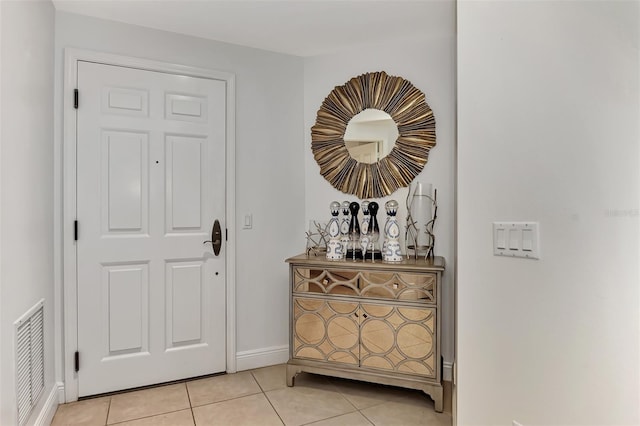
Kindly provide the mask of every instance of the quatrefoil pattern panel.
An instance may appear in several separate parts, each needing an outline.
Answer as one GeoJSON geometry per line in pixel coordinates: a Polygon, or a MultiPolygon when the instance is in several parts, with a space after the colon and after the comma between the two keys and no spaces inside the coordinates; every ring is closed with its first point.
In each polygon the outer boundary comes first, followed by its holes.
{"type": "Polygon", "coordinates": [[[419,308],[357,303],[307,298],[294,297],[294,357],[343,363],[374,369],[421,375],[427,377],[436,377],[436,341],[435,337],[436,321],[436,312],[434,308],[423,307],[419,308]]]}
{"type": "Polygon", "coordinates": [[[359,329],[358,304],[354,303],[294,297],[294,357],[359,365],[359,329]]]}
{"type": "Polygon", "coordinates": [[[357,296],[370,298],[415,301],[432,304],[436,304],[436,275],[431,273],[416,274],[392,272],[368,272],[344,270],[332,270],[297,268],[294,271],[294,292],[301,293],[318,293],[342,296],[357,296]]]}
{"type": "Polygon", "coordinates": [[[435,365],[436,343],[435,337],[436,311],[432,308],[420,308],[396,307],[367,304],[362,304],[360,310],[361,321],[360,336],[361,341],[360,356],[360,366],[364,367],[408,373],[431,377],[436,377],[435,365]]]}

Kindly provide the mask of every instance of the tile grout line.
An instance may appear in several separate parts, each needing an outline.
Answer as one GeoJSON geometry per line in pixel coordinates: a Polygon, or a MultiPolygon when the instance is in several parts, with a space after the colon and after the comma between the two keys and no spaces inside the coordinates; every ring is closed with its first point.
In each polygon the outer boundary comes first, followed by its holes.
{"type": "MultiPolygon", "coordinates": [[[[375,423],[370,419],[360,410],[357,411],[372,425],[375,426],[375,423]]],[[[369,408],[368,406],[367,408],[369,408]]]]}
{"type": "Polygon", "coordinates": [[[186,380],[185,382],[185,386],[189,402],[189,406],[191,413],[194,426],[196,425],[195,415],[193,411],[193,406],[192,404],[188,386],[186,380]]]}
{"type": "MultiPolygon", "coordinates": [[[[341,388],[337,385],[336,385],[329,377],[328,382],[332,384],[333,386],[341,396],[345,399],[355,408],[356,412],[360,413],[371,425],[375,426],[375,423],[364,414],[363,410],[377,406],[383,405],[392,401],[381,401],[377,403],[367,407],[365,407],[362,409],[357,408],[345,395],[340,389],[341,388]]],[[[350,413],[346,413],[344,414],[348,414],[350,413]]],[[[334,416],[337,417],[339,416],[334,416]]]]}
{"type": "MultiPolygon", "coordinates": [[[[186,386],[186,381],[178,383],[174,383],[170,385],[165,386],[171,386],[175,384],[184,384],[185,388],[189,401],[189,407],[170,411],[166,412],[158,413],[130,419],[123,420],[115,423],[110,423],[112,424],[107,423],[106,426],[111,426],[133,421],[137,421],[137,420],[150,418],[174,413],[190,409],[193,417],[193,412],[191,408],[191,405],[189,397],[188,389],[186,386]]],[[[110,397],[110,401],[108,413],[109,413],[112,401],[112,397],[110,397]]],[[[125,392],[120,395],[125,395],[130,392],[125,392]]],[[[195,425],[195,419],[194,422],[195,425]]]]}
{"type": "Polygon", "coordinates": [[[312,422],[308,423],[304,423],[303,425],[300,426],[311,426],[316,423],[321,422],[339,417],[350,414],[352,414],[360,411],[356,409],[357,410],[345,413],[344,413],[322,419],[316,420],[312,422]]]}
{"type": "Polygon", "coordinates": [[[113,426],[129,422],[137,421],[143,419],[145,419],[171,414],[190,409],[191,408],[185,408],[181,409],[167,412],[150,415],[143,416],[138,418],[134,418],[120,421],[116,423],[107,424],[107,426],[113,426]]]}
{"type": "MultiPolygon", "coordinates": [[[[316,420],[312,422],[306,423],[301,426],[309,426],[315,423],[330,419],[336,418],[345,415],[354,413],[359,411],[359,409],[342,393],[337,385],[331,381],[329,377],[321,375],[315,375],[323,377],[324,381],[334,390],[330,391],[336,393],[341,397],[350,405],[351,405],[354,411],[351,411],[322,419],[316,420]]],[[[269,401],[271,404],[271,402],[265,392],[265,395],[269,401]]],[[[368,417],[366,421],[369,421],[368,417]]],[[[275,410],[277,414],[277,410],[273,409],[275,410]]]]}
{"type": "Polygon", "coordinates": [[[285,425],[285,423],[278,412],[273,405],[266,393],[263,389],[259,382],[256,378],[253,372],[254,371],[250,371],[252,378],[255,380],[263,395],[278,417],[283,425],[285,425]]]}
{"type": "Polygon", "coordinates": [[[264,389],[262,387],[259,382],[256,378],[252,370],[248,372],[252,375],[251,376],[258,386],[260,390],[263,394],[265,393],[264,389]]]}
{"type": "Polygon", "coordinates": [[[108,425],[108,422],[110,411],[112,401],[112,397],[110,395],[109,400],[109,405],[107,410],[107,414],[105,420],[105,426],[108,425]]]}
{"type": "MultiPolygon", "coordinates": [[[[221,403],[243,398],[250,396],[257,395],[263,392],[253,392],[255,393],[251,393],[233,397],[231,398],[215,401],[199,405],[194,406],[191,408],[197,408],[221,403]]],[[[0,0],[1,3],[2,0],[0,0]]]]}
{"type": "Polygon", "coordinates": [[[353,407],[355,411],[359,411],[358,407],[347,398],[343,392],[342,393],[339,386],[338,386],[333,382],[332,382],[330,378],[325,378],[325,379],[335,390],[340,396],[344,399],[353,407]]]}

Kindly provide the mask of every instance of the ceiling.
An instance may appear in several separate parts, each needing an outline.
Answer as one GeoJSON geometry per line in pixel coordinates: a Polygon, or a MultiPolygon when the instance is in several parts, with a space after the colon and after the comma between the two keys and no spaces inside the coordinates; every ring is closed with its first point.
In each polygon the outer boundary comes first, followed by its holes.
{"type": "Polygon", "coordinates": [[[450,36],[455,20],[455,0],[424,0],[416,1],[394,0],[279,0],[234,0],[52,0],[57,10],[127,23],[271,51],[306,57],[332,53],[345,49],[388,40],[427,39],[450,36]]]}

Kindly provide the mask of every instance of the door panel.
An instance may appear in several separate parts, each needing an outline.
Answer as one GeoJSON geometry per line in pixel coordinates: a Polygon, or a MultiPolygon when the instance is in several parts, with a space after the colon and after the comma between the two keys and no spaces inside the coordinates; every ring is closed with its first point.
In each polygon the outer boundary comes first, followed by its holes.
{"type": "Polygon", "coordinates": [[[82,364],[78,375],[79,397],[225,371],[225,249],[217,258],[203,241],[209,239],[214,220],[225,223],[225,188],[226,86],[224,81],[182,76],[79,61],[77,82],[80,95],[77,124],[77,216],[79,224],[77,247],[78,283],[78,346],[82,364]]]}
{"type": "Polygon", "coordinates": [[[168,135],[166,144],[167,162],[167,215],[169,227],[168,232],[191,230],[203,231],[201,198],[203,186],[207,183],[203,181],[202,165],[206,168],[206,164],[202,164],[206,158],[206,139],[197,137],[172,136],[168,135]]]}
{"type": "Polygon", "coordinates": [[[148,91],[144,90],[138,90],[129,88],[107,87],[102,88],[102,114],[119,114],[131,116],[148,116],[148,91]]]}
{"type": "Polygon", "coordinates": [[[147,319],[148,315],[148,264],[133,265],[113,265],[105,267],[103,276],[108,280],[104,287],[108,289],[108,295],[103,299],[108,306],[103,307],[103,312],[107,312],[109,355],[118,354],[127,351],[128,353],[146,351],[148,347],[147,319]]]}
{"type": "Polygon", "coordinates": [[[201,261],[189,262],[172,262],[167,264],[167,329],[168,333],[167,337],[168,347],[174,347],[201,342],[203,321],[201,301],[202,301],[203,275],[203,266],[201,261]]]}
{"type": "Polygon", "coordinates": [[[178,94],[168,93],[166,96],[166,119],[197,122],[203,123],[207,121],[207,103],[205,98],[193,96],[186,96],[178,94]]]}
{"type": "Polygon", "coordinates": [[[101,169],[103,173],[102,180],[106,186],[102,202],[104,206],[101,211],[108,216],[102,221],[106,226],[106,233],[113,232],[148,232],[148,203],[149,199],[148,182],[149,173],[148,168],[148,134],[117,131],[104,131],[102,137],[101,169]]]}

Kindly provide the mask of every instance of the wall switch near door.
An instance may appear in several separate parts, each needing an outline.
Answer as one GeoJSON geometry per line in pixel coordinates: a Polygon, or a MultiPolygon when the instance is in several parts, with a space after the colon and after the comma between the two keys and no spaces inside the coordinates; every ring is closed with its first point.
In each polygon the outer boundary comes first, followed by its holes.
{"type": "Polygon", "coordinates": [[[493,222],[493,250],[495,256],[517,257],[535,259],[539,259],[539,235],[537,222],[493,222]]]}
{"type": "Polygon", "coordinates": [[[252,229],[252,224],[253,220],[252,215],[251,213],[248,213],[244,215],[243,225],[243,229],[252,229]]]}

